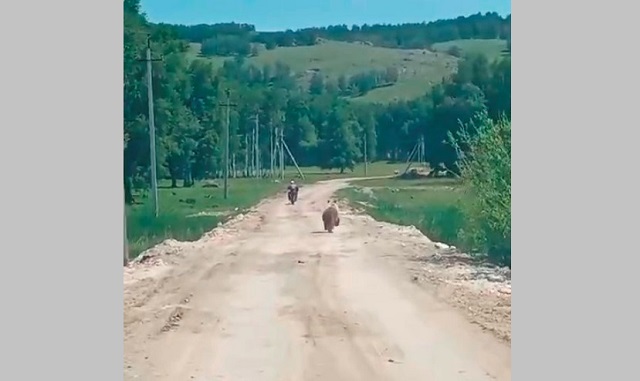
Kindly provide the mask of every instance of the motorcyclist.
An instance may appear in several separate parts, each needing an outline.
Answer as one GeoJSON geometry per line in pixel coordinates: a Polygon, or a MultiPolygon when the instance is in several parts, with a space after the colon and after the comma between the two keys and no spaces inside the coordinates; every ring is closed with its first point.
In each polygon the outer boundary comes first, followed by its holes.
{"type": "Polygon", "coordinates": [[[288,184],[287,190],[288,194],[294,194],[297,196],[299,189],[298,185],[296,184],[294,180],[291,180],[289,186],[288,184]]]}
{"type": "Polygon", "coordinates": [[[299,189],[298,185],[296,184],[294,180],[291,180],[289,185],[288,186],[287,191],[293,191],[297,192],[299,189]]]}

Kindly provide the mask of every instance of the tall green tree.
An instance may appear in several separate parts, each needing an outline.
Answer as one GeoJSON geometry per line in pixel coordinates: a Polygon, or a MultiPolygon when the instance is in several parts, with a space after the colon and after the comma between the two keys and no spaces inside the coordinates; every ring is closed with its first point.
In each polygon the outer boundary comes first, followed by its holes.
{"type": "Polygon", "coordinates": [[[360,129],[357,120],[350,115],[348,110],[341,104],[334,104],[326,122],[326,128],[329,135],[324,140],[322,144],[323,150],[323,160],[320,167],[330,169],[339,169],[341,174],[347,169],[353,170],[355,166],[356,161],[360,155],[356,137],[354,132],[360,129]]]}

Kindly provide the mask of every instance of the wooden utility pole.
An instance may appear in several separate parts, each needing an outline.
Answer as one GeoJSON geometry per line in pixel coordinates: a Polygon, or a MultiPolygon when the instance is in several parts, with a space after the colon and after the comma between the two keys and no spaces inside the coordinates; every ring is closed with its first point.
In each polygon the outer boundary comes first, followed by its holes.
{"type": "Polygon", "coordinates": [[[124,214],[123,212],[124,218],[124,241],[123,260],[124,266],[127,266],[129,262],[128,238],[127,229],[127,220],[126,207],[126,203],[124,206],[124,214]]]}
{"type": "Polygon", "coordinates": [[[283,145],[287,152],[292,162],[293,163],[302,179],[304,180],[304,175],[297,163],[294,157],[284,139],[282,139],[281,144],[283,145]]]}
{"type": "Polygon", "coordinates": [[[404,172],[405,175],[409,170],[411,166],[413,163],[413,157],[418,150],[420,145],[420,144],[419,140],[414,146],[407,160],[407,164],[408,164],[404,172]]]}
{"type": "Polygon", "coordinates": [[[364,139],[364,175],[366,178],[367,174],[368,165],[367,158],[367,135],[365,130],[364,139]]]}
{"type": "Polygon", "coordinates": [[[154,216],[157,217],[159,213],[158,186],[157,181],[156,145],[155,132],[154,102],[153,95],[152,66],[152,62],[156,61],[160,61],[163,59],[151,59],[151,36],[148,34],[147,39],[146,58],[138,60],[146,62],[146,72],[148,103],[148,120],[149,126],[150,148],[151,190],[154,206],[154,216]]]}
{"type": "Polygon", "coordinates": [[[226,101],[227,102],[219,104],[226,107],[226,120],[224,132],[224,143],[225,147],[224,152],[225,152],[224,163],[224,199],[228,199],[228,187],[229,169],[230,139],[229,135],[230,113],[230,107],[235,107],[238,105],[230,103],[230,89],[225,89],[226,101]]]}
{"type": "Polygon", "coordinates": [[[253,158],[252,162],[254,169],[256,177],[261,177],[261,171],[259,138],[259,114],[257,110],[253,119],[254,123],[253,134],[253,145],[252,143],[253,158]]]}
{"type": "Polygon", "coordinates": [[[273,134],[272,140],[273,140],[272,144],[273,148],[272,159],[272,175],[274,178],[278,177],[276,170],[279,164],[279,160],[277,159],[278,147],[278,141],[279,133],[278,128],[276,125],[273,130],[274,136],[273,134]]]}
{"type": "Polygon", "coordinates": [[[249,155],[250,150],[249,147],[249,136],[248,132],[246,133],[245,134],[245,151],[244,172],[244,176],[246,177],[250,177],[251,170],[250,166],[249,155]]]}
{"type": "Polygon", "coordinates": [[[284,180],[285,176],[284,155],[283,143],[284,141],[284,128],[280,128],[279,130],[280,134],[279,143],[280,148],[279,151],[280,159],[280,163],[281,179],[284,180]]]}
{"type": "Polygon", "coordinates": [[[426,159],[425,144],[424,135],[422,135],[421,138],[421,165],[422,167],[426,167],[426,159]]]}
{"type": "Polygon", "coordinates": [[[259,112],[256,112],[255,121],[255,137],[254,141],[255,153],[255,162],[256,174],[258,178],[261,178],[261,170],[260,155],[259,132],[259,112]]]}

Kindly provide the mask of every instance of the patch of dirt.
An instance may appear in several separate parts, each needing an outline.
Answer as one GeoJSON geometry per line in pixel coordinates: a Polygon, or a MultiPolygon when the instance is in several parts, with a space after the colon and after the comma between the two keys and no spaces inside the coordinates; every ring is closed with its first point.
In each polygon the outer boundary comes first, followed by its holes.
{"type": "Polygon", "coordinates": [[[468,255],[462,253],[446,251],[442,253],[438,252],[430,256],[423,256],[416,258],[412,272],[416,281],[427,282],[434,289],[437,296],[464,312],[471,321],[491,332],[499,338],[510,343],[511,339],[511,298],[512,290],[510,269],[479,262],[468,255]]]}
{"type": "Polygon", "coordinates": [[[387,255],[409,271],[412,281],[428,289],[441,300],[458,309],[472,322],[504,341],[510,343],[511,339],[511,270],[479,261],[467,254],[459,252],[456,248],[439,242],[433,242],[414,226],[400,226],[376,220],[365,214],[363,209],[355,207],[342,199],[341,210],[344,215],[352,214],[354,219],[363,224],[374,224],[380,232],[371,238],[369,243],[373,248],[380,244],[379,237],[385,232],[390,232],[398,240],[397,244],[400,248],[395,255],[387,255]]]}

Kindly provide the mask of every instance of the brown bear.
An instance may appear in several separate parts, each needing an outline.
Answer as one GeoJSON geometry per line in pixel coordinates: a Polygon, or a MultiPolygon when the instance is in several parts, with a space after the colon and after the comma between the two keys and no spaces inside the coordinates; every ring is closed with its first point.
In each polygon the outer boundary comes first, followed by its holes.
{"type": "Polygon", "coordinates": [[[337,206],[335,202],[327,201],[331,204],[322,212],[322,218],[324,226],[324,230],[329,231],[327,232],[332,233],[335,227],[339,226],[340,222],[339,214],[337,206]]]}

